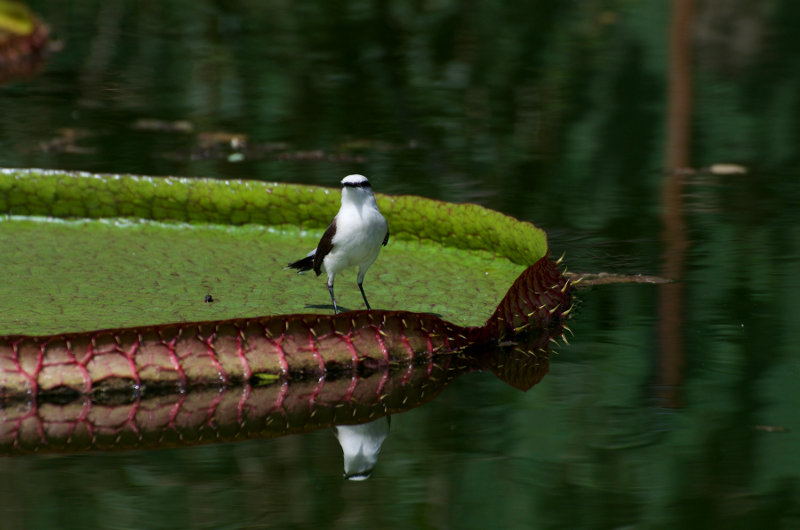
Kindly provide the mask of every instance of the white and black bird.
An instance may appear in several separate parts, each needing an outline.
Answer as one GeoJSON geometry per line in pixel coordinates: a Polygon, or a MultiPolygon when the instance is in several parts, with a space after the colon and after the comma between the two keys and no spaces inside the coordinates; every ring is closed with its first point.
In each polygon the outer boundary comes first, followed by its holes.
{"type": "Polygon", "coordinates": [[[335,313],[339,312],[334,293],[334,278],[337,273],[347,268],[358,267],[357,282],[367,308],[371,309],[363,288],[363,282],[366,271],[376,259],[382,246],[387,244],[389,237],[388,223],[379,210],[370,184],[366,177],[356,174],[345,177],[341,182],[343,186],[340,209],[324,233],[317,247],[304,258],[288,264],[288,267],[296,269],[300,272],[312,270],[319,276],[324,268],[328,276],[327,286],[329,290],[335,313]]]}

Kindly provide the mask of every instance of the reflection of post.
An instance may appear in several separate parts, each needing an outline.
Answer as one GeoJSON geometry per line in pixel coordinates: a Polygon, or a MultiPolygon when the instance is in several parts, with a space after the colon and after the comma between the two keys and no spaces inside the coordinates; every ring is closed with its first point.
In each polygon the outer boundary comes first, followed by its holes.
{"type": "Polygon", "coordinates": [[[659,319],[660,359],[658,378],[658,393],[663,406],[680,407],[680,390],[684,360],[683,316],[684,312],[683,271],[687,242],[681,202],[684,175],[690,166],[692,92],[691,79],[691,28],[693,0],[674,0],[669,36],[669,55],[666,150],[665,155],[666,171],[662,191],[662,237],[664,252],[663,275],[676,281],[660,287],[659,319]]]}

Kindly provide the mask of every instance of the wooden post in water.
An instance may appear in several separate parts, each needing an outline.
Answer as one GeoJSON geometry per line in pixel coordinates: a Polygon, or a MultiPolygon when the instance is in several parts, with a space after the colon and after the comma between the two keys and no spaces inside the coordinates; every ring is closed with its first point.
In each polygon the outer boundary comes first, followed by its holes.
{"type": "Polygon", "coordinates": [[[682,203],[683,179],[690,167],[691,149],[692,82],[692,48],[691,35],[693,8],[693,0],[675,0],[672,4],[672,14],[669,33],[668,91],[667,96],[667,127],[665,157],[665,173],[662,190],[662,208],[663,276],[676,281],[660,286],[659,313],[659,361],[656,394],[663,406],[672,408],[681,407],[681,390],[685,360],[684,341],[684,291],[683,280],[685,256],[688,245],[682,203]]]}

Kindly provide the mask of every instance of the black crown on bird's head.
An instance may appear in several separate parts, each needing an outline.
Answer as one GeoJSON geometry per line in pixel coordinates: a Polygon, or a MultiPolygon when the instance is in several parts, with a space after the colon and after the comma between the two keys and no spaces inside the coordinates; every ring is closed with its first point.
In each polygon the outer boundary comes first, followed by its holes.
{"type": "Polygon", "coordinates": [[[362,175],[358,174],[353,174],[345,177],[341,182],[342,185],[347,188],[364,188],[371,189],[371,186],[367,178],[362,175]]]}

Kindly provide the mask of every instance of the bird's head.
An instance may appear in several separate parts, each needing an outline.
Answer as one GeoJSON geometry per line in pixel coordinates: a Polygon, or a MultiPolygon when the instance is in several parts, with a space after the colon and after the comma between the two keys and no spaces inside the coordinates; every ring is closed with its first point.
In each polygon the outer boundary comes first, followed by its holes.
{"type": "Polygon", "coordinates": [[[362,175],[356,174],[345,176],[345,178],[341,181],[343,187],[342,190],[342,202],[349,201],[356,203],[360,203],[369,198],[375,198],[370,184],[367,178],[362,175]]]}

